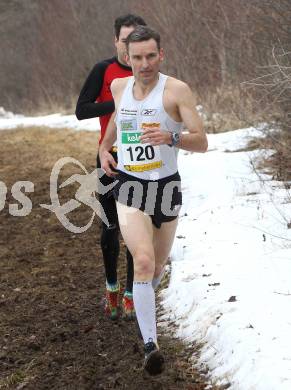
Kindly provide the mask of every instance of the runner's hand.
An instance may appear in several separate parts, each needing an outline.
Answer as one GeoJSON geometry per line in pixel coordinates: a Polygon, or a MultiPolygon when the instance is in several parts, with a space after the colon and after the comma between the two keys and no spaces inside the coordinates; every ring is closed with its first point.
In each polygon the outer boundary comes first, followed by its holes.
{"type": "Polygon", "coordinates": [[[117,168],[117,164],[115,160],[111,154],[107,151],[103,151],[100,156],[101,167],[105,172],[107,176],[112,177],[116,176],[117,174],[118,173],[113,170],[117,168]]]}
{"type": "Polygon", "coordinates": [[[152,128],[143,128],[143,132],[141,137],[140,138],[141,143],[148,143],[154,146],[157,145],[161,145],[165,144],[167,145],[171,144],[171,134],[170,132],[161,130],[159,127],[154,127],[152,128]]]}

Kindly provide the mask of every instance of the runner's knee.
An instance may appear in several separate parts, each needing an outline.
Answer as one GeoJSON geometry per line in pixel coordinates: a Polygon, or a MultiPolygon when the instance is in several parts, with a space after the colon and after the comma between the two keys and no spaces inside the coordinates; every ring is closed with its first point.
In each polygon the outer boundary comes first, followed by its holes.
{"type": "Polygon", "coordinates": [[[149,276],[151,279],[153,275],[155,270],[154,258],[148,254],[144,253],[136,254],[134,258],[134,267],[135,277],[142,276],[140,275],[149,276]]]}

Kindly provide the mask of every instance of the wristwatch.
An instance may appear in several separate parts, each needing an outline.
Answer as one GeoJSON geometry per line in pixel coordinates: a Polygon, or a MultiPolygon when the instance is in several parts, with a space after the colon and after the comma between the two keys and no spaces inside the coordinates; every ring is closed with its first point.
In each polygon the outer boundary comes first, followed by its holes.
{"type": "Polygon", "coordinates": [[[171,135],[171,146],[175,146],[179,143],[180,139],[180,133],[176,132],[172,132],[171,135]]]}

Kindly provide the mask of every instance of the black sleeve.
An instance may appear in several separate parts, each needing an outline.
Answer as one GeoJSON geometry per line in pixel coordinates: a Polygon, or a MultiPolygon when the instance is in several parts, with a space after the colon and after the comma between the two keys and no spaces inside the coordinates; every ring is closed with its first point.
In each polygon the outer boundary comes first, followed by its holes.
{"type": "Polygon", "coordinates": [[[76,116],[79,120],[97,117],[112,113],[113,113],[115,108],[113,100],[108,102],[96,103],[96,100],[99,96],[102,88],[104,77],[105,71],[110,62],[104,61],[95,65],[88,76],[81,90],[80,95],[78,99],[75,112],[76,116]]]}

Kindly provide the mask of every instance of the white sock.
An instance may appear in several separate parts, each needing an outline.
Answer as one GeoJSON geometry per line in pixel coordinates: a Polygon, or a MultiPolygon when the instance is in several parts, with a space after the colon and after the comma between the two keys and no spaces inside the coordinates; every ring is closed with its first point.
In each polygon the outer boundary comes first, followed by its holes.
{"type": "Polygon", "coordinates": [[[164,267],[161,272],[159,276],[158,277],[154,277],[152,281],[152,285],[154,290],[156,290],[162,279],[165,273],[165,267],[164,267]]]}
{"type": "Polygon", "coordinates": [[[157,343],[156,316],[155,303],[155,295],[154,290],[152,286],[152,281],[143,282],[133,281],[133,298],[136,315],[142,336],[145,344],[150,341],[157,343]]]}

